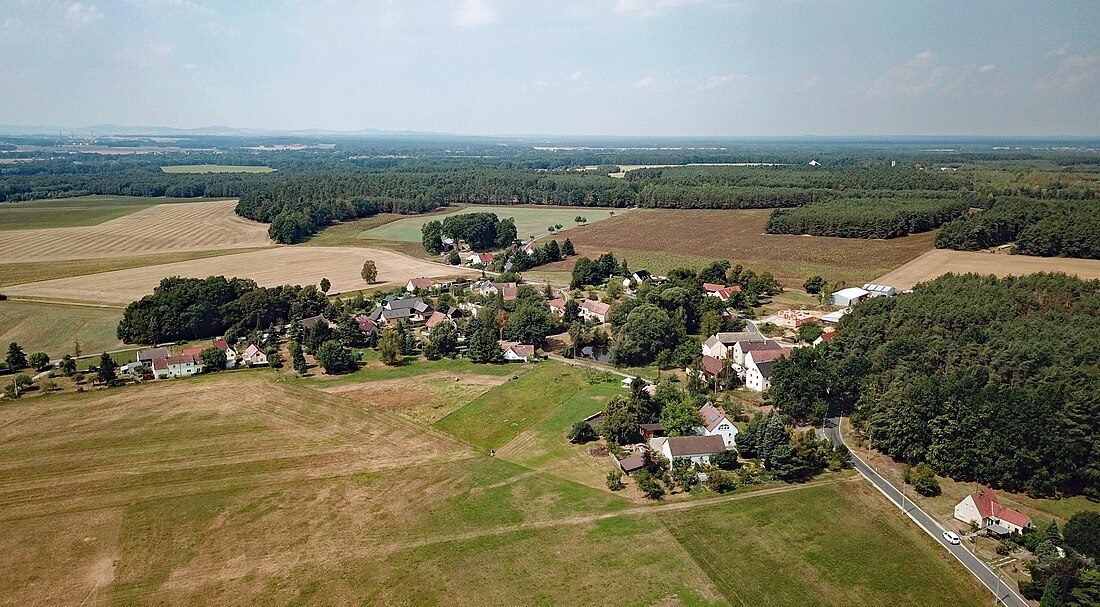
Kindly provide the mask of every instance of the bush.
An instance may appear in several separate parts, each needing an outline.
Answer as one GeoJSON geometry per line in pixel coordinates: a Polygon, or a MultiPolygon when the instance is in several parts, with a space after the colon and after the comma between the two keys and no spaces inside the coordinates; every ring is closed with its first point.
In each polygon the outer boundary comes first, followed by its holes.
{"type": "Polygon", "coordinates": [[[584,444],[598,439],[598,435],[594,428],[586,421],[578,421],[573,424],[571,429],[567,435],[567,439],[572,443],[577,444],[584,444]]]}
{"type": "Polygon", "coordinates": [[[908,469],[905,476],[905,481],[914,486],[917,492],[926,497],[932,497],[940,495],[941,491],[939,484],[931,467],[926,463],[921,463],[916,466],[908,469]]]}
{"type": "Polygon", "coordinates": [[[734,449],[729,449],[715,454],[710,457],[710,463],[722,470],[734,470],[740,466],[738,459],[738,452],[734,449]]]}
{"type": "Polygon", "coordinates": [[[338,341],[331,340],[324,342],[318,351],[316,357],[317,361],[324,369],[326,374],[338,374],[353,371],[357,368],[356,362],[351,352],[345,349],[338,341]]]}
{"type": "Polygon", "coordinates": [[[616,491],[623,489],[625,486],[622,480],[622,471],[609,471],[606,477],[606,483],[609,490],[616,491]]]}
{"type": "Polygon", "coordinates": [[[635,473],[634,478],[635,482],[638,487],[648,499],[655,500],[661,499],[664,495],[665,491],[656,478],[652,474],[645,470],[640,470],[635,473]]]}
{"type": "Polygon", "coordinates": [[[1086,556],[1096,560],[1100,560],[1100,513],[1089,511],[1082,511],[1073,515],[1066,524],[1063,535],[1067,546],[1086,556]]]}
{"type": "Polygon", "coordinates": [[[735,475],[723,470],[716,470],[707,473],[706,485],[709,490],[722,494],[733,491],[738,488],[738,483],[735,475]]]}

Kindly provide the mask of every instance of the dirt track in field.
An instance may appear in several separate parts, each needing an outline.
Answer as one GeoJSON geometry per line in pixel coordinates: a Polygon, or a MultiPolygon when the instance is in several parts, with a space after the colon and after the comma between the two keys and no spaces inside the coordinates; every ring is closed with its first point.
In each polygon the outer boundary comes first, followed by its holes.
{"type": "Polygon", "coordinates": [[[267,236],[268,225],[242,218],[234,213],[237,200],[157,205],[93,226],[2,231],[0,235],[0,258],[8,263],[139,256],[144,254],[269,246],[273,244],[267,236]]]}
{"type": "Polygon", "coordinates": [[[280,247],[272,249],[66,278],[14,285],[4,289],[6,295],[66,301],[89,302],[124,305],[152,292],[162,278],[173,276],[203,278],[214,275],[232,276],[252,279],[262,286],[318,284],[322,277],[331,281],[330,294],[362,289],[368,286],[360,276],[364,260],[374,260],[378,269],[378,283],[370,286],[404,284],[408,279],[420,276],[433,277],[476,275],[474,271],[424,261],[390,251],[353,247],[280,247]]]}
{"type": "Polygon", "coordinates": [[[997,276],[1024,275],[1039,272],[1063,272],[1076,275],[1085,279],[1100,279],[1100,260],[1037,257],[1018,255],[995,254],[986,252],[968,252],[938,249],[926,253],[904,265],[878,278],[875,283],[893,286],[901,290],[912,288],[915,284],[933,279],[946,273],[967,273],[992,274],[997,276]]]}

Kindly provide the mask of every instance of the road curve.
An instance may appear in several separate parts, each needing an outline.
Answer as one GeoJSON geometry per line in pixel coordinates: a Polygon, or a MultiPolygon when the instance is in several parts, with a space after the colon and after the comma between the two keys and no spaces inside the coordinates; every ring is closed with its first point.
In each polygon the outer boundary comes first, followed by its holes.
{"type": "MultiPolygon", "coordinates": [[[[958,560],[969,571],[995,595],[997,602],[1008,607],[1029,607],[1028,603],[1010,586],[1011,582],[1004,581],[980,559],[973,554],[963,544],[955,545],[947,543],[941,535],[946,530],[935,520],[862,460],[849,445],[852,456],[852,462],[856,470],[958,560]]],[[[825,423],[824,435],[836,444],[845,444],[840,431],[841,417],[828,417],[825,423]]]]}

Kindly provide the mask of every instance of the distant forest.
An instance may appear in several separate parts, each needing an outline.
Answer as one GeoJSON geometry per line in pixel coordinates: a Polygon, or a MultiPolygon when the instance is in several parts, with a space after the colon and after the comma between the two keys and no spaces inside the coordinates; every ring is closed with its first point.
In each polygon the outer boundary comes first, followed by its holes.
{"type": "Polygon", "coordinates": [[[1061,256],[1092,259],[1100,259],[1100,201],[1081,200],[1044,202],[1031,199],[1012,198],[995,201],[989,209],[969,215],[946,225],[937,236],[936,244],[938,248],[972,251],[1012,243],[1012,253],[1039,256],[1061,256]]]}
{"type": "Polygon", "coordinates": [[[1078,495],[1100,498],[1100,311],[1100,281],[1085,281],[1062,274],[1039,274],[1018,278],[948,274],[895,298],[874,298],[857,306],[843,319],[833,345],[795,351],[799,355],[776,362],[771,384],[783,411],[798,418],[819,419],[827,407],[850,412],[852,422],[873,438],[874,447],[911,464],[928,463],[939,474],[1039,496],[1078,495]]]}

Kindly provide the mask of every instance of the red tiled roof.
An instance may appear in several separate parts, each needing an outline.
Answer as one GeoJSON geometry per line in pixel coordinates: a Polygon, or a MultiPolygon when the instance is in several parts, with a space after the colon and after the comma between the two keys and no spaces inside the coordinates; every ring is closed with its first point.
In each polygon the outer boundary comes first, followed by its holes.
{"type": "Polygon", "coordinates": [[[715,357],[705,355],[702,356],[701,365],[704,371],[711,376],[715,376],[721,373],[723,366],[723,362],[715,357]]]}
{"type": "Polygon", "coordinates": [[[990,489],[984,489],[970,496],[975,503],[980,515],[983,519],[991,517],[1000,519],[1021,527],[1026,527],[1030,525],[1031,521],[1030,517],[1016,510],[1001,505],[994,492],[990,489]]]}
{"type": "Polygon", "coordinates": [[[471,257],[476,257],[477,260],[482,263],[487,263],[492,262],[494,258],[492,253],[476,253],[471,257]]]}
{"type": "Polygon", "coordinates": [[[197,356],[201,354],[204,348],[200,347],[191,347],[182,349],[181,354],[183,356],[197,356]]]}
{"type": "Polygon", "coordinates": [[[551,309],[564,309],[566,303],[564,299],[557,298],[549,300],[548,304],[551,309]]]}
{"type": "Polygon", "coordinates": [[[706,428],[708,432],[713,430],[726,416],[712,404],[708,402],[698,411],[703,420],[703,424],[706,428]]]}
{"type": "Polygon", "coordinates": [[[704,291],[709,292],[716,292],[722,289],[727,288],[723,285],[711,283],[703,283],[702,287],[704,291]]]}
{"type": "Polygon", "coordinates": [[[595,314],[600,315],[606,315],[610,309],[610,305],[605,303],[585,299],[580,305],[581,308],[586,309],[595,314]]]}
{"type": "MultiPolygon", "coordinates": [[[[179,356],[170,356],[164,359],[167,365],[187,364],[188,363],[194,364],[198,362],[193,355],[181,355],[179,356]]],[[[154,366],[156,362],[154,361],[154,366]]]]}
{"type": "Polygon", "coordinates": [[[535,347],[530,344],[521,344],[516,342],[504,341],[500,341],[499,343],[502,350],[506,352],[510,350],[518,356],[533,357],[535,354],[535,347]]]}
{"type": "Polygon", "coordinates": [[[262,350],[254,344],[251,344],[246,350],[244,354],[245,358],[249,358],[257,353],[263,354],[262,350]]]}
{"type": "Polygon", "coordinates": [[[777,350],[763,350],[753,351],[749,353],[754,364],[772,361],[776,359],[785,357],[789,353],[785,350],[781,348],[777,350]]]}
{"type": "Polygon", "coordinates": [[[445,313],[436,310],[426,322],[426,327],[431,328],[449,318],[445,313]]]}
{"type": "Polygon", "coordinates": [[[167,369],[168,361],[167,363],[167,358],[159,358],[154,360],[153,361],[153,369],[158,370],[162,370],[167,369]]]}
{"type": "Polygon", "coordinates": [[[412,285],[414,289],[427,289],[431,287],[432,283],[431,279],[426,277],[417,277],[409,281],[412,285]]]}
{"type": "Polygon", "coordinates": [[[355,316],[355,319],[361,332],[366,333],[371,333],[377,329],[377,325],[369,316],[363,315],[355,316]]]}
{"type": "Polygon", "coordinates": [[[214,346],[218,349],[224,351],[228,349],[228,344],[226,340],[220,338],[214,341],[214,346]]]}

